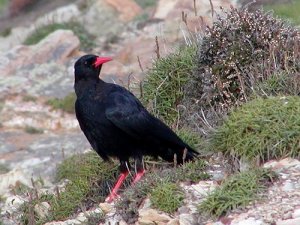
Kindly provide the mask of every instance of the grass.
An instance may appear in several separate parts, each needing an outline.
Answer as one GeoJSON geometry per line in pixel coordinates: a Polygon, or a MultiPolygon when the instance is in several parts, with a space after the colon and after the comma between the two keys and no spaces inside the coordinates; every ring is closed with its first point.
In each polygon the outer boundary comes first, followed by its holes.
{"type": "Polygon", "coordinates": [[[152,165],[146,161],[147,165],[147,172],[144,178],[134,186],[125,190],[122,194],[122,199],[118,201],[116,207],[118,212],[126,222],[130,224],[135,223],[138,217],[138,210],[144,199],[149,196],[155,208],[170,213],[175,212],[182,202],[182,193],[180,190],[178,182],[197,182],[208,179],[209,175],[205,172],[207,165],[205,161],[201,159],[198,159],[193,162],[185,163],[184,165],[175,168],[171,165],[165,166],[167,165],[157,163],[152,165]],[[173,195],[173,198],[169,197],[173,195]]]}
{"type": "Polygon", "coordinates": [[[51,33],[59,29],[68,30],[72,30],[74,33],[79,39],[81,44],[81,48],[85,50],[89,50],[95,46],[93,45],[95,45],[93,41],[94,37],[91,36],[80,23],[76,22],[71,22],[67,23],[57,23],[51,24],[41,27],[38,28],[29,36],[27,38],[24,42],[25,45],[32,45],[36,44],[47,36],[51,33]]]}
{"type": "Polygon", "coordinates": [[[0,164],[0,174],[4,174],[10,171],[10,169],[5,165],[1,163],[0,164]]]}
{"type": "Polygon", "coordinates": [[[38,128],[30,126],[26,126],[25,128],[25,132],[31,134],[40,134],[44,132],[43,129],[38,128]]]}
{"type": "Polygon", "coordinates": [[[296,96],[290,96],[286,97],[271,97],[266,99],[258,98],[247,103],[233,111],[232,112],[222,126],[218,128],[211,138],[211,149],[222,152],[228,156],[232,156],[235,158],[242,158],[252,162],[258,160],[261,162],[271,159],[276,159],[284,157],[300,157],[300,148],[299,144],[300,134],[300,97],[296,96]]]}
{"type": "Polygon", "coordinates": [[[267,188],[271,181],[275,180],[275,175],[268,170],[260,169],[255,169],[244,172],[236,174],[232,176],[227,179],[218,187],[211,193],[207,197],[199,206],[199,211],[201,214],[205,214],[215,218],[225,215],[230,211],[239,207],[245,206],[259,198],[258,194],[263,192],[267,188]]]}
{"type": "Polygon", "coordinates": [[[69,181],[65,187],[65,191],[54,194],[44,195],[24,205],[22,221],[25,224],[29,224],[29,221],[32,216],[32,210],[35,204],[43,201],[47,201],[51,207],[49,215],[45,219],[39,218],[34,214],[34,223],[38,224],[42,224],[49,221],[58,220],[65,220],[77,212],[88,208],[96,202],[104,201],[105,198],[108,194],[108,185],[112,185],[115,181],[118,173],[118,166],[113,163],[104,163],[94,151],[89,153],[80,155],[75,155],[63,161],[63,163],[58,166],[57,170],[56,181],[59,181],[63,179],[68,179],[69,181]]]}
{"type": "Polygon", "coordinates": [[[135,0],[136,3],[143,9],[149,8],[150,7],[154,7],[156,5],[157,1],[158,0],[135,0]]]}
{"type": "Polygon", "coordinates": [[[276,15],[282,18],[291,20],[294,24],[299,25],[300,23],[299,10],[300,12],[300,0],[294,0],[290,2],[292,3],[282,3],[272,4],[264,6],[264,9],[267,10],[273,10],[275,15],[276,15]]]}
{"type": "Polygon", "coordinates": [[[183,86],[187,81],[190,75],[193,71],[195,65],[196,49],[195,47],[183,47],[183,48],[174,53],[170,54],[165,57],[156,59],[151,68],[148,72],[147,76],[143,84],[143,98],[144,104],[149,106],[150,111],[156,116],[160,118],[170,125],[176,123],[179,118],[179,113],[177,107],[184,95],[183,90],[183,86]]]}
{"type": "Polygon", "coordinates": [[[53,99],[48,100],[47,103],[48,105],[52,106],[52,108],[56,109],[60,109],[66,112],[71,113],[75,113],[75,106],[76,97],[75,93],[71,92],[73,93],[71,93],[62,99],[55,98],[53,99]]]}
{"type": "Polygon", "coordinates": [[[184,197],[184,193],[183,192],[179,187],[179,186],[172,182],[161,182],[163,183],[157,185],[151,192],[150,199],[154,207],[162,211],[169,213],[173,213],[182,205],[184,197]]]}

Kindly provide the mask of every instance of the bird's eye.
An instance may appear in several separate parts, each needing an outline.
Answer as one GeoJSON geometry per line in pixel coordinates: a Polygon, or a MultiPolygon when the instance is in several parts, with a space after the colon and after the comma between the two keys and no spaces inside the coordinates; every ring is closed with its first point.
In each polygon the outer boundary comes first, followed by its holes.
{"type": "Polygon", "coordinates": [[[84,65],[87,65],[89,63],[86,61],[85,60],[84,65]]]}

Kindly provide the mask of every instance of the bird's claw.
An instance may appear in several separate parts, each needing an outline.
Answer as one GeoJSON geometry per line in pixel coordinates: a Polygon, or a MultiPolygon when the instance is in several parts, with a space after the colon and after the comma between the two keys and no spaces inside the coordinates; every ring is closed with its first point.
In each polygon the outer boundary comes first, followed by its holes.
{"type": "Polygon", "coordinates": [[[116,199],[120,197],[117,193],[111,192],[109,196],[105,199],[105,202],[110,203],[111,203],[116,199]]]}

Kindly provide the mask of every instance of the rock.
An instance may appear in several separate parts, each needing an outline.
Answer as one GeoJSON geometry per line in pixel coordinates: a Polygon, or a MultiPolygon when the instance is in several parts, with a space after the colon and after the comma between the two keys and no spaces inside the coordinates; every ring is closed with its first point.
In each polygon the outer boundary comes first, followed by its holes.
{"type": "Polygon", "coordinates": [[[119,18],[119,13],[105,1],[101,0],[96,0],[89,8],[87,12],[82,16],[82,18],[81,22],[89,33],[96,36],[97,37],[109,37],[113,35],[116,35],[120,33],[124,30],[125,26],[124,22],[122,22],[119,18]]]}
{"type": "Polygon", "coordinates": [[[34,96],[40,96],[40,95],[56,97],[64,97],[73,90],[73,73],[68,76],[68,71],[64,63],[69,62],[72,55],[79,47],[79,40],[72,31],[64,30],[57,30],[35,45],[31,46],[17,46],[9,51],[0,55],[0,70],[2,77],[0,84],[0,93],[5,94],[18,94],[24,92],[34,96]]]}
{"type": "Polygon", "coordinates": [[[167,224],[168,225],[180,225],[180,223],[179,219],[174,219],[170,220],[167,224]]]}
{"type": "Polygon", "coordinates": [[[282,188],[283,191],[288,192],[295,190],[295,184],[289,180],[286,180],[283,185],[282,188]]]}
{"type": "Polygon", "coordinates": [[[266,225],[263,221],[259,220],[257,220],[254,218],[250,217],[250,218],[236,222],[232,221],[231,225],[266,225]]]}
{"type": "Polygon", "coordinates": [[[142,12],[142,10],[136,2],[132,0],[104,0],[117,11],[119,15],[119,17],[122,21],[127,22],[133,19],[142,12]]]}
{"type": "Polygon", "coordinates": [[[0,195],[2,195],[6,194],[10,191],[10,187],[14,186],[18,183],[21,183],[27,186],[31,186],[31,182],[30,177],[27,176],[25,172],[24,174],[24,170],[14,168],[11,172],[10,170],[9,172],[4,174],[0,174],[0,195]]]}
{"type": "Polygon", "coordinates": [[[110,213],[112,211],[113,207],[111,204],[104,202],[105,203],[100,203],[99,206],[102,211],[106,214],[110,213]]]}
{"type": "Polygon", "coordinates": [[[295,210],[292,215],[293,218],[300,218],[300,208],[299,208],[295,210]]]}
{"type": "Polygon", "coordinates": [[[17,211],[21,205],[25,202],[25,198],[24,200],[21,196],[10,196],[6,198],[4,207],[2,209],[3,212],[6,212],[12,214],[12,213],[17,211]]]}
{"type": "Polygon", "coordinates": [[[140,210],[139,213],[138,223],[141,225],[153,225],[163,223],[168,223],[171,219],[168,215],[160,213],[157,211],[153,209],[142,209],[144,210],[140,210]]]}
{"type": "Polygon", "coordinates": [[[276,225],[299,225],[300,223],[300,217],[298,218],[297,218],[286,220],[280,220],[276,222],[276,225]]]}
{"type": "Polygon", "coordinates": [[[37,214],[39,218],[44,218],[48,215],[50,208],[50,206],[48,202],[43,202],[39,203],[34,206],[34,210],[36,214],[37,214]]]}
{"type": "Polygon", "coordinates": [[[0,52],[6,51],[24,42],[27,37],[39,27],[52,23],[66,23],[79,16],[80,12],[75,4],[72,4],[58,8],[54,11],[50,12],[43,16],[37,19],[31,26],[27,27],[17,27],[12,29],[10,35],[6,37],[1,37],[0,35],[0,52]]]}
{"type": "Polygon", "coordinates": [[[182,225],[193,225],[197,224],[197,223],[193,215],[189,214],[180,214],[179,217],[179,224],[182,225]]]}

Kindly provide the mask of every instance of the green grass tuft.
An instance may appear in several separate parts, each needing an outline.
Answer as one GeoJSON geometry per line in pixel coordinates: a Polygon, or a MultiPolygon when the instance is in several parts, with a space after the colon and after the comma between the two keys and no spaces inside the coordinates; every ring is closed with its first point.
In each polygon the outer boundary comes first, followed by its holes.
{"type": "Polygon", "coordinates": [[[44,132],[43,129],[38,128],[30,126],[26,126],[25,128],[25,132],[31,134],[40,134],[44,132]]]}
{"type": "Polygon", "coordinates": [[[0,164],[0,174],[4,174],[10,171],[10,169],[5,165],[1,163],[0,164]]]}
{"type": "Polygon", "coordinates": [[[81,44],[81,48],[85,50],[87,50],[91,49],[95,45],[93,41],[94,38],[90,35],[88,33],[85,29],[80,23],[76,22],[70,22],[68,23],[56,23],[47,25],[36,29],[35,32],[30,35],[24,42],[25,45],[32,45],[36,44],[47,36],[51,33],[55,31],[60,29],[67,30],[72,30],[74,33],[79,39],[81,44]]]}
{"type": "Polygon", "coordinates": [[[66,186],[64,191],[54,195],[46,195],[46,197],[35,199],[31,202],[25,204],[23,212],[23,221],[29,221],[31,210],[37,202],[46,201],[51,205],[50,212],[46,219],[38,218],[35,214],[35,222],[38,224],[42,224],[49,221],[58,220],[64,220],[71,216],[77,212],[87,208],[97,202],[103,201],[108,194],[108,185],[112,185],[115,181],[119,172],[117,164],[103,162],[95,152],[91,152],[79,155],[75,155],[63,161],[63,163],[59,165],[57,169],[56,180],[59,181],[63,179],[67,179],[70,181],[66,186]]]}
{"type": "Polygon", "coordinates": [[[297,96],[291,97],[271,97],[266,99],[258,98],[247,103],[233,111],[223,125],[216,130],[211,139],[211,149],[222,152],[228,156],[232,156],[235,158],[242,158],[250,161],[257,160],[264,161],[275,158],[290,157],[300,157],[300,149],[299,145],[300,133],[300,98],[297,96]]]}
{"type": "Polygon", "coordinates": [[[168,213],[172,213],[174,212],[182,205],[184,197],[184,193],[183,192],[176,183],[168,182],[162,182],[155,187],[151,192],[150,199],[154,207],[160,210],[168,213]]]}
{"type": "Polygon", "coordinates": [[[135,0],[136,3],[143,9],[151,7],[154,7],[156,5],[157,1],[158,0],[135,0]]]}
{"type": "Polygon", "coordinates": [[[75,93],[71,92],[73,93],[71,93],[62,99],[58,99],[58,98],[51,99],[47,101],[47,104],[51,106],[55,109],[60,109],[66,112],[71,113],[75,113],[75,105],[76,97],[75,93]]]}
{"type": "Polygon", "coordinates": [[[184,47],[178,51],[167,56],[162,58],[156,59],[153,65],[152,69],[149,70],[146,78],[143,84],[143,100],[146,105],[149,105],[150,111],[156,116],[162,119],[170,125],[175,123],[178,119],[179,115],[177,107],[184,95],[183,90],[183,86],[187,81],[189,77],[192,72],[195,65],[196,51],[196,47],[184,47]]]}
{"type": "Polygon", "coordinates": [[[273,10],[275,15],[277,15],[282,18],[291,20],[294,24],[300,24],[300,19],[299,15],[300,7],[300,0],[294,0],[289,3],[280,3],[272,4],[264,6],[264,9],[267,10],[273,10]]]}
{"type": "Polygon", "coordinates": [[[275,178],[275,174],[268,170],[262,169],[255,169],[244,172],[236,174],[228,178],[218,187],[211,193],[207,197],[199,206],[199,212],[216,218],[226,214],[231,210],[235,209],[239,207],[243,207],[247,205],[258,198],[258,194],[263,192],[267,187],[275,178]]]}

